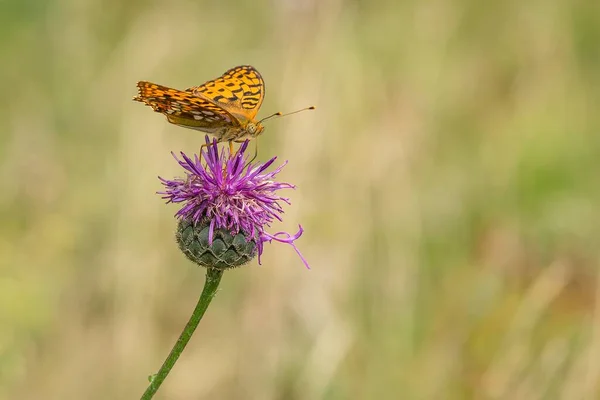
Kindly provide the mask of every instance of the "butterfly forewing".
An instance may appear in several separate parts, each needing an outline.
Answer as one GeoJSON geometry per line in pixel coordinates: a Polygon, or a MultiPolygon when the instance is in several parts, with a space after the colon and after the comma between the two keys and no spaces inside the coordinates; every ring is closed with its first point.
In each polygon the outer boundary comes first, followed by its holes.
{"type": "Polygon", "coordinates": [[[200,97],[204,97],[211,100],[233,114],[253,121],[263,101],[265,92],[264,82],[259,72],[251,66],[238,66],[227,71],[220,77],[214,80],[209,81],[200,86],[190,88],[186,90],[200,97]]]}

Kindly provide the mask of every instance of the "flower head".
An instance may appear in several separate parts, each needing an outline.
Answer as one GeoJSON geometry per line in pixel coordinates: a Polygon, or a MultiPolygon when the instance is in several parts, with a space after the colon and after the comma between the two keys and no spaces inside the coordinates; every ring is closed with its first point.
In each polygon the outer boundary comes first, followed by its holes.
{"type": "Polygon", "coordinates": [[[289,199],[275,193],[281,189],[294,189],[294,185],[275,181],[274,177],[281,171],[285,163],[270,172],[265,171],[276,161],[276,156],[265,163],[251,163],[245,154],[249,141],[245,141],[234,155],[225,150],[220,151],[216,140],[210,141],[206,135],[207,150],[191,158],[181,152],[181,160],[173,153],[174,158],[185,169],[186,177],[169,180],[159,177],[166,190],[158,193],[169,203],[184,203],[175,215],[182,221],[188,221],[195,225],[205,221],[208,225],[208,244],[212,246],[216,230],[227,230],[231,235],[244,234],[247,241],[255,240],[258,250],[259,263],[265,242],[277,241],[291,245],[308,268],[308,264],[293,242],[303,234],[302,226],[294,236],[286,232],[268,233],[264,230],[275,220],[281,221],[283,212],[282,203],[290,204],[289,199]],[[201,163],[203,158],[206,164],[201,163]]]}

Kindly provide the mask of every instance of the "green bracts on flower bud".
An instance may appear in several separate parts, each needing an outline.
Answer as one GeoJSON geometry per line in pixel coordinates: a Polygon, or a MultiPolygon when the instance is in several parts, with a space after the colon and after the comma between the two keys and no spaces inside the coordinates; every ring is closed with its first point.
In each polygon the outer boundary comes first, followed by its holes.
{"type": "Polygon", "coordinates": [[[232,236],[228,230],[220,228],[214,229],[212,245],[209,245],[209,241],[210,221],[201,220],[196,226],[192,221],[185,219],[181,219],[178,224],[176,234],[176,240],[181,251],[193,262],[204,267],[224,270],[241,266],[252,260],[257,254],[257,244],[255,238],[248,239],[242,232],[232,236]]]}

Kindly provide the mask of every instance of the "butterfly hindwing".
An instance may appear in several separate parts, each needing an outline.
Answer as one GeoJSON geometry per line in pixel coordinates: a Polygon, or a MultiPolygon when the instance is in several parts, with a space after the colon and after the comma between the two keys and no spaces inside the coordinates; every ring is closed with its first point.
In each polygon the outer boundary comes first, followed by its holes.
{"type": "Polygon", "coordinates": [[[139,94],[134,100],[143,102],[153,108],[154,111],[165,114],[170,122],[207,132],[213,132],[224,127],[239,126],[238,120],[225,109],[201,97],[196,96],[188,91],[181,91],[152,83],[143,81],[137,83],[139,94]]]}

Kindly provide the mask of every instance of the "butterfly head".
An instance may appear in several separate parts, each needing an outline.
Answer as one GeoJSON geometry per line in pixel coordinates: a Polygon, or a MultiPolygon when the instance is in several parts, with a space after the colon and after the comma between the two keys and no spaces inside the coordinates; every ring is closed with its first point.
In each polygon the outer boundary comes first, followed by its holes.
{"type": "Polygon", "coordinates": [[[250,122],[246,125],[245,129],[247,133],[250,137],[256,137],[262,133],[264,129],[264,126],[259,122],[250,122]]]}

